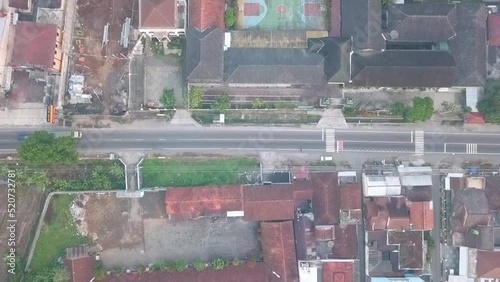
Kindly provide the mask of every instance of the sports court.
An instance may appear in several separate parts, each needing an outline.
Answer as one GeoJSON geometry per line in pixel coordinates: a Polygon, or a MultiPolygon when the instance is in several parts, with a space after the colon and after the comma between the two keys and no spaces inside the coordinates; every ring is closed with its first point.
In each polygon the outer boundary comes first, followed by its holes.
{"type": "Polygon", "coordinates": [[[238,0],[238,12],[237,29],[283,30],[325,30],[326,26],[325,21],[327,17],[327,6],[323,0],[238,0]]]}

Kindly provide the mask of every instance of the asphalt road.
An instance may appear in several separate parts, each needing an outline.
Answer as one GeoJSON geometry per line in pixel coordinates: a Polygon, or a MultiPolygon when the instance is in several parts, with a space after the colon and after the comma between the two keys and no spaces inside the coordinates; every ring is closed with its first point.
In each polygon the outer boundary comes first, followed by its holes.
{"type": "MultiPolygon", "coordinates": [[[[83,136],[78,145],[80,152],[107,152],[131,150],[140,151],[160,150],[184,152],[189,151],[213,151],[217,150],[234,151],[297,151],[325,153],[360,152],[372,153],[381,152],[386,152],[408,154],[482,154],[495,155],[500,154],[500,134],[488,133],[465,132],[457,133],[401,131],[379,131],[362,129],[356,130],[334,130],[283,128],[247,128],[237,127],[197,128],[187,127],[186,128],[134,129],[82,129],[83,136]]],[[[17,140],[17,135],[33,132],[29,130],[11,130],[0,130],[0,152],[7,153],[13,152],[22,141],[17,140]]]]}

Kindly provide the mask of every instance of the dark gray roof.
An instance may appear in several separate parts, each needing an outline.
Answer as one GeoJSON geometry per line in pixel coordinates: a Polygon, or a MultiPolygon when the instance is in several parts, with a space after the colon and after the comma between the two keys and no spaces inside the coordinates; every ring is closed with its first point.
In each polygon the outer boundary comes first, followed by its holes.
{"type": "Polygon", "coordinates": [[[454,57],[457,65],[455,81],[454,86],[484,86],[486,78],[486,35],[487,31],[486,26],[487,13],[483,4],[461,4],[457,6],[457,36],[450,41],[450,50],[454,57]]]}
{"type": "Polygon", "coordinates": [[[353,45],[356,49],[365,50],[371,49],[380,51],[385,48],[385,41],[382,35],[382,7],[381,0],[342,0],[341,5],[341,33],[342,37],[353,37],[353,45]]]}
{"type": "Polygon", "coordinates": [[[352,47],[351,38],[338,38],[328,37],[326,38],[317,38],[308,40],[308,52],[322,54],[326,57],[325,66],[325,73],[329,82],[340,83],[348,83],[350,76],[350,54],[352,47]]]}
{"type": "Polygon", "coordinates": [[[308,52],[304,49],[292,48],[229,48],[224,53],[224,82],[232,84],[322,84],[326,82],[326,77],[324,71],[324,63],[325,57],[321,54],[308,52]]]}
{"type": "Polygon", "coordinates": [[[456,35],[456,9],[455,5],[441,4],[423,4],[406,4],[389,6],[387,14],[387,26],[384,30],[384,34],[387,40],[394,41],[417,42],[436,42],[447,41],[456,35]]]}
{"type": "Polygon", "coordinates": [[[186,70],[187,80],[192,83],[213,83],[222,82],[223,70],[223,54],[224,34],[222,30],[215,28],[209,28],[202,32],[201,32],[195,28],[188,28],[186,35],[186,70]]]}
{"type": "Polygon", "coordinates": [[[450,53],[442,51],[398,51],[370,52],[360,52],[352,54],[351,76],[352,84],[356,86],[385,87],[449,87],[453,85],[455,70],[455,62],[450,53]]]}

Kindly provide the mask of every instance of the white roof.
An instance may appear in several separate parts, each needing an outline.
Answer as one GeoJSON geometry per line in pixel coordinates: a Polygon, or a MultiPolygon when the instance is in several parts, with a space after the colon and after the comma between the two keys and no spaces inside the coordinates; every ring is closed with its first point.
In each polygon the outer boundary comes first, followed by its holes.
{"type": "Polygon", "coordinates": [[[314,264],[302,261],[298,261],[299,272],[299,276],[300,282],[317,282],[318,280],[318,269],[314,264]],[[307,268],[306,265],[310,265],[307,268]]]}
{"type": "Polygon", "coordinates": [[[482,91],[482,87],[466,87],[466,106],[470,107],[472,110],[472,112],[477,112],[477,103],[479,99],[480,92],[482,91]]]}
{"type": "Polygon", "coordinates": [[[468,270],[469,262],[469,258],[468,247],[460,247],[459,250],[459,274],[462,276],[468,276],[469,271],[468,270]]]}
{"type": "Polygon", "coordinates": [[[428,174],[432,174],[432,168],[430,167],[398,167],[398,171],[400,174],[417,173],[422,174],[426,173],[428,174]]]}
{"type": "Polygon", "coordinates": [[[465,276],[449,275],[448,278],[448,282],[475,282],[475,280],[474,278],[470,278],[465,276]]]}
{"type": "Polygon", "coordinates": [[[355,171],[340,171],[342,172],[338,172],[338,177],[355,177],[357,176],[355,171]]]}
{"type": "Polygon", "coordinates": [[[401,185],[404,186],[431,186],[432,184],[432,176],[430,175],[406,175],[401,177],[401,185]]]}

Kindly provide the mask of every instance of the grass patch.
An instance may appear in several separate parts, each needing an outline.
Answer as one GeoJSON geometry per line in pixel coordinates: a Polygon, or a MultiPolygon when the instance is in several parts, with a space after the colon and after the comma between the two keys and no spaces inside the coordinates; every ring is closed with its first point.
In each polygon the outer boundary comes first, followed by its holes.
{"type": "Polygon", "coordinates": [[[35,250],[32,262],[30,266],[33,272],[42,271],[55,266],[58,258],[64,255],[66,248],[83,244],[90,243],[90,239],[78,233],[77,226],[73,217],[71,214],[70,209],[74,196],[64,195],[58,195],[53,197],[46,215],[46,220],[40,234],[35,250]]]}
{"type": "Polygon", "coordinates": [[[255,171],[259,163],[257,159],[242,157],[236,157],[232,158],[224,158],[212,159],[194,160],[174,158],[165,160],[153,159],[145,160],[143,164],[142,171],[143,186],[148,188],[157,187],[180,187],[193,186],[216,185],[229,185],[242,183],[240,175],[246,171],[255,171]]]}
{"type": "MultiPolygon", "coordinates": [[[[322,117],[318,115],[310,115],[300,111],[294,112],[266,111],[267,112],[261,111],[256,112],[248,111],[231,111],[225,114],[225,124],[310,124],[317,123],[322,117]]],[[[198,111],[192,112],[192,116],[199,124],[212,124],[213,120],[214,112],[208,111],[198,111]]]]}

